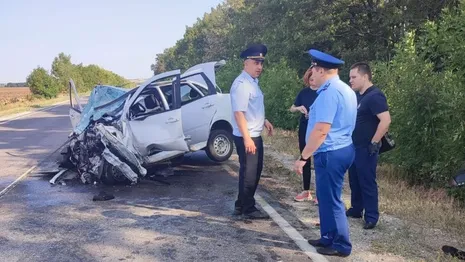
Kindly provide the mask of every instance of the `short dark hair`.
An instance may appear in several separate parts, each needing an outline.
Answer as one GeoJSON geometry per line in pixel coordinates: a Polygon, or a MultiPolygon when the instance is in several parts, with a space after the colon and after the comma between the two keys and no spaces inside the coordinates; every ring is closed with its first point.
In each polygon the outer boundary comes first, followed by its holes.
{"type": "Polygon", "coordinates": [[[370,67],[368,63],[363,62],[359,62],[354,64],[353,64],[350,69],[357,69],[359,73],[366,75],[367,73],[369,81],[372,81],[372,72],[370,67]]]}

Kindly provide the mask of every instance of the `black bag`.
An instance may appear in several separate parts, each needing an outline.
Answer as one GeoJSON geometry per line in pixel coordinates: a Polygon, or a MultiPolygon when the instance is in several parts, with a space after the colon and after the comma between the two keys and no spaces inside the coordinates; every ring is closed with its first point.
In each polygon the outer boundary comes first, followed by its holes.
{"type": "Polygon", "coordinates": [[[385,152],[387,152],[395,148],[395,142],[389,133],[390,132],[386,132],[384,136],[382,137],[381,142],[381,146],[379,152],[379,154],[381,154],[385,152]]]}

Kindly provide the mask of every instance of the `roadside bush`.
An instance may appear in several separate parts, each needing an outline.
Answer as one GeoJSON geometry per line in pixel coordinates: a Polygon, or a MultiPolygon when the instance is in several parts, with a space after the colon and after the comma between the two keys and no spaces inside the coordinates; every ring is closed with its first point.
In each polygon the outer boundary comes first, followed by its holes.
{"type": "Polygon", "coordinates": [[[112,72],[92,64],[84,67],[82,64],[73,64],[71,61],[71,56],[60,52],[53,60],[51,74],[56,78],[59,85],[60,92],[67,92],[69,87],[69,79],[72,78],[79,92],[84,92],[92,90],[92,88],[100,83],[103,85],[109,85],[120,86],[127,85],[128,81],[122,77],[112,72]]]}
{"type": "Polygon", "coordinates": [[[243,63],[242,59],[233,59],[229,60],[226,60],[226,64],[221,68],[220,68],[216,74],[216,80],[217,84],[224,93],[229,93],[232,84],[234,80],[241,72],[243,68],[243,63]]]}
{"type": "Polygon", "coordinates": [[[291,113],[289,109],[293,103],[296,96],[300,90],[304,85],[296,71],[288,66],[287,62],[283,59],[278,63],[265,68],[259,83],[264,93],[265,99],[265,103],[266,117],[272,122],[274,126],[286,129],[295,129],[298,124],[298,119],[299,115],[295,113],[291,113]]]}
{"type": "Polygon", "coordinates": [[[27,83],[31,91],[34,95],[38,95],[47,98],[52,98],[56,97],[59,92],[59,87],[56,80],[51,76],[48,73],[45,69],[41,67],[36,67],[27,78],[27,83]]]}
{"type": "MultiPolygon", "coordinates": [[[[386,160],[401,167],[405,172],[407,180],[415,184],[424,184],[428,186],[443,186],[458,169],[463,167],[465,156],[465,110],[463,104],[465,97],[465,78],[463,74],[457,73],[462,64],[453,62],[447,51],[440,57],[431,49],[444,50],[441,46],[454,44],[453,41],[446,43],[439,38],[435,39],[435,34],[439,29],[447,39],[447,34],[457,34],[445,22],[439,25],[428,24],[426,30],[431,33],[420,36],[409,34],[403,43],[396,48],[398,52],[394,59],[388,64],[382,64],[378,63],[375,67],[375,82],[385,90],[391,110],[392,118],[391,130],[397,142],[398,147],[388,156],[386,160]],[[440,29],[447,26],[447,30],[440,29]]],[[[454,50],[454,59],[465,56],[465,48],[455,48],[448,47],[447,50],[454,50]]],[[[459,30],[456,25],[454,21],[454,30],[459,30]]]]}

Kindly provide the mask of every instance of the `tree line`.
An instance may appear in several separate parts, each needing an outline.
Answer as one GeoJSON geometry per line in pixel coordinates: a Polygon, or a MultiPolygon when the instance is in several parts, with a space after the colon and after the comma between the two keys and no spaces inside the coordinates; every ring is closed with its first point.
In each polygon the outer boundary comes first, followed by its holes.
{"type": "Polygon", "coordinates": [[[370,62],[374,71],[374,81],[387,95],[392,117],[391,131],[397,143],[396,149],[382,156],[382,160],[391,164],[401,170],[400,174],[411,183],[432,186],[443,186],[457,170],[464,167],[465,153],[465,108],[462,104],[465,97],[465,44],[465,4],[463,0],[325,0],[227,0],[200,18],[192,27],[187,27],[184,36],[173,46],[156,55],[151,69],[156,73],[179,68],[184,69],[201,62],[225,59],[228,63],[218,72],[217,83],[223,90],[228,91],[233,80],[240,72],[242,63],[238,56],[247,44],[260,42],[266,44],[269,50],[260,84],[264,92],[267,116],[279,127],[292,130],[298,126],[297,116],[288,111],[298,91],[303,88],[302,75],[309,66],[310,58],[306,51],[315,48],[332,54],[343,59],[346,63],[340,72],[341,79],[347,82],[350,65],[360,61],[370,62]]]}
{"type": "Polygon", "coordinates": [[[66,92],[69,87],[69,80],[72,78],[79,92],[85,92],[90,90],[96,85],[101,84],[106,85],[123,86],[132,85],[129,81],[122,77],[110,71],[104,69],[96,65],[91,64],[83,67],[82,63],[78,64],[73,64],[71,61],[71,56],[60,52],[53,60],[50,74],[47,70],[40,66],[34,69],[27,78],[27,84],[34,95],[47,98],[51,98],[55,97],[60,93],[66,92]]]}
{"type": "Polygon", "coordinates": [[[25,82],[18,82],[12,83],[14,82],[9,82],[5,84],[0,84],[0,87],[27,87],[27,83],[25,82]]]}

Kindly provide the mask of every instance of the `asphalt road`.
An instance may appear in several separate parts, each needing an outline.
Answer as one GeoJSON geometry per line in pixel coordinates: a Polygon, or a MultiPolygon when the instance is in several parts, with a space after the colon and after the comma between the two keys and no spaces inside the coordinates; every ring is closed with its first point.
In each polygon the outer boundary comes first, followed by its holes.
{"type": "Polygon", "coordinates": [[[0,191],[31,167],[40,163],[44,160],[54,151],[62,145],[66,140],[71,131],[71,126],[68,114],[68,105],[62,105],[31,114],[12,120],[0,121],[0,191]]]}
{"type": "MultiPolygon", "coordinates": [[[[187,156],[184,165],[174,170],[174,175],[162,179],[170,185],[152,181],[145,181],[132,187],[126,186],[106,187],[80,184],[78,180],[68,181],[66,185],[49,185],[50,176],[32,175],[27,177],[0,198],[0,261],[310,261],[309,257],[289,238],[273,220],[249,221],[231,217],[237,190],[237,178],[226,171],[222,165],[211,163],[202,152],[187,156]],[[114,195],[115,199],[99,202],[92,201],[93,196],[102,190],[114,195]]],[[[65,142],[71,129],[67,106],[63,105],[7,122],[0,123],[0,191],[32,166],[41,162],[65,142]]],[[[46,166],[55,160],[56,154],[41,164],[46,166]]]]}

